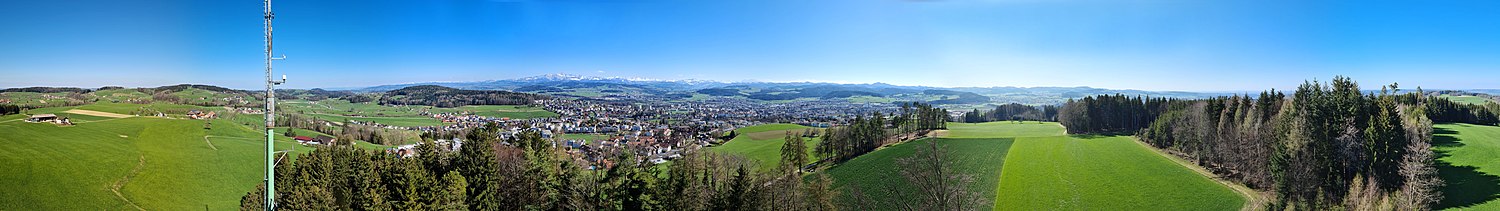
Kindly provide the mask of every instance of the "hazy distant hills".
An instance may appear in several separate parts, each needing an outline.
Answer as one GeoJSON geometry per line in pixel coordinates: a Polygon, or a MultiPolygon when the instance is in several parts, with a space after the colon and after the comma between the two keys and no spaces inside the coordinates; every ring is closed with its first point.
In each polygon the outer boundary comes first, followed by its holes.
{"type": "MultiPolygon", "coordinates": [[[[852,84],[806,82],[727,82],[700,80],[663,80],[610,77],[595,77],[559,74],[550,74],[523,78],[466,82],[428,82],[371,86],[362,88],[288,89],[278,91],[278,95],[287,98],[296,97],[312,99],[337,98],[363,102],[379,100],[378,95],[405,88],[421,86],[439,86],[465,90],[504,91],[566,97],[592,98],[631,97],[671,100],[696,99],[716,97],[736,98],[772,102],[812,100],[846,100],[852,102],[924,102],[936,104],[964,104],[968,105],[1018,103],[1034,105],[1061,104],[1070,99],[1096,95],[1113,94],[1190,99],[1251,93],[1155,91],[1107,89],[1086,87],[956,87],[903,86],[882,83],[852,84]]],[[[138,88],[145,96],[131,99],[150,98],[153,94],[166,92],[190,99],[207,99],[203,94],[175,94],[185,89],[209,93],[224,93],[244,98],[259,91],[236,90],[208,85],[176,85],[153,88],[138,88]]],[[[63,87],[28,87],[3,89],[0,93],[10,92],[23,93],[80,93],[123,88],[109,87],[95,89],[63,87]]],[[[1472,89],[1459,91],[1428,90],[1437,94],[1470,95],[1488,94],[1482,97],[1493,97],[1500,94],[1500,89],[1472,89]]],[[[440,102],[463,103],[449,99],[440,102]]],[[[1366,90],[1371,93],[1380,90],[1366,90]]]]}
{"type": "Polygon", "coordinates": [[[917,86],[904,86],[881,83],[859,84],[820,83],[810,82],[727,82],[696,80],[657,80],[633,78],[603,77],[594,77],[559,74],[550,74],[539,76],[512,79],[466,82],[431,82],[374,86],[361,88],[340,89],[357,92],[382,92],[418,85],[435,85],[463,89],[486,90],[499,90],[580,97],[624,96],[639,95],[687,97],[697,95],[728,97],[740,97],[749,99],[771,101],[822,99],[853,99],[866,102],[918,101],[940,104],[977,104],[994,103],[1059,104],[1071,98],[1103,94],[1143,95],[1156,97],[1195,98],[1230,95],[1230,93],[1169,92],[1132,90],[1118,90],[1083,87],[974,87],[952,88],[917,86]]]}

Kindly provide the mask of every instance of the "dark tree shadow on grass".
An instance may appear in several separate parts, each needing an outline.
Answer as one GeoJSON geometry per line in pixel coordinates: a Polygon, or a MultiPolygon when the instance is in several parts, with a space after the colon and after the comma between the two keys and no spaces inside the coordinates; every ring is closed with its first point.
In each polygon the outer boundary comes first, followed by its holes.
{"type": "Polygon", "coordinates": [[[1132,133],[1120,132],[1114,132],[1112,133],[1095,133],[1073,134],[1068,134],[1069,137],[1083,139],[1103,138],[1107,137],[1116,136],[1131,136],[1136,135],[1132,133]]]}
{"type": "MultiPolygon", "coordinates": [[[[1439,177],[1443,179],[1445,184],[1441,189],[1444,197],[1435,208],[1442,209],[1472,206],[1494,200],[1500,199],[1500,176],[1487,174],[1479,171],[1473,166],[1456,166],[1446,161],[1436,160],[1435,167],[1439,172],[1439,177]]],[[[1434,134],[1432,143],[1434,147],[1449,148],[1460,147],[1465,145],[1456,138],[1457,131],[1439,128],[1434,128],[1434,134]]],[[[1450,156],[1446,150],[1435,150],[1438,159],[1450,156]]]]}
{"type": "MultiPolygon", "coordinates": [[[[1434,128],[1433,135],[1432,145],[1435,147],[1460,147],[1465,145],[1456,138],[1457,134],[1457,131],[1441,128],[1434,128]]],[[[1447,155],[1440,155],[1438,157],[1443,157],[1447,155]]]]}
{"type": "Polygon", "coordinates": [[[1472,206],[1500,198],[1500,176],[1491,175],[1477,171],[1477,168],[1472,166],[1454,166],[1446,162],[1439,161],[1435,167],[1439,170],[1439,175],[1444,181],[1445,185],[1441,189],[1444,196],[1443,200],[1438,203],[1437,209],[1441,209],[1472,206]]]}
{"type": "Polygon", "coordinates": [[[1106,137],[1106,135],[1092,134],[1070,134],[1069,137],[1080,139],[1090,139],[1106,137]]]}

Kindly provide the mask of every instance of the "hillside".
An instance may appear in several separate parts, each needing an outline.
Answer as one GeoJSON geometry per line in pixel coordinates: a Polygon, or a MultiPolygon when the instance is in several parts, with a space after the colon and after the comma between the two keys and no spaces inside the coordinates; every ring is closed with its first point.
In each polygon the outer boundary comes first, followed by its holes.
{"type": "Polygon", "coordinates": [[[1436,167],[1446,185],[1441,189],[1445,197],[1434,207],[1438,209],[1467,210],[1489,210],[1500,209],[1500,127],[1468,124],[1436,124],[1434,128],[1433,149],[1438,155],[1436,167]]]}
{"type": "MultiPolygon", "coordinates": [[[[785,142],[785,132],[804,133],[809,127],[792,124],[767,124],[742,128],[735,130],[739,135],[733,139],[721,145],[709,148],[710,151],[743,156],[758,163],[757,170],[766,171],[780,165],[780,151],[785,142]]],[[[806,146],[817,146],[819,138],[806,138],[806,146]]],[[[809,157],[813,157],[812,153],[813,147],[808,147],[809,157]]]]}
{"type": "Polygon", "coordinates": [[[423,105],[447,108],[471,105],[522,105],[529,104],[534,100],[548,99],[548,97],[534,94],[487,90],[465,90],[433,85],[422,85],[388,91],[380,98],[379,103],[386,105],[423,105]]]}
{"type": "Polygon", "coordinates": [[[476,90],[502,90],[572,97],[587,97],[591,98],[617,96],[644,97],[656,97],[671,100],[687,98],[695,94],[722,97],[733,97],[765,101],[810,100],[825,99],[845,99],[851,102],[893,102],[902,101],[925,102],[937,104],[953,104],[1018,103],[1034,105],[1051,104],[1060,104],[1071,98],[1102,94],[1145,95],[1191,99],[1227,95],[1231,93],[1204,93],[1169,91],[1120,90],[1083,87],[968,87],[949,88],[922,86],[905,86],[880,83],[851,84],[802,82],[726,82],[695,80],[659,80],[611,77],[596,77],[560,74],[545,75],[513,79],[466,82],[431,82],[374,86],[361,88],[341,89],[358,92],[383,92],[417,86],[440,86],[476,90]]]}
{"type": "MultiPolygon", "coordinates": [[[[911,155],[915,148],[932,141],[947,148],[958,169],[974,177],[975,181],[968,188],[991,198],[995,210],[1147,210],[1154,209],[1177,210],[1234,210],[1243,205],[1245,200],[1230,189],[1134,142],[1133,138],[1121,136],[1097,137],[1064,136],[1063,129],[1056,123],[1037,123],[991,122],[973,124],[949,122],[949,129],[942,137],[917,140],[886,147],[825,170],[835,179],[835,186],[845,190],[857,186],[876,200],[908,200],[879,194],[875,190],[885,184],[897,185],[898,190],[905,189],[893,161],[911,155]],[[1134,176],[1115,176],[1119,174],[1134,176]]],[[[846,193],[843,200],[853,200],[846,193]]]]}
{"type": "Polygon", "coordinates": [[[1087,210],[1098,209],[1121,210],[1236,210],[1245,205],[1246,199],[1232,190],[1157,153],[1127,136],[1111,136],[1103,137],[1052,136],[1032,138],[1018,138],[1005,158],[1005,171],[1001,174],[994,206],[996,210],[1087,210]]]}
{"type": "MultiPolygon", "coordinates": [[[[260,132],[224,119],[212,121],[212,129],[205,129],[204,121],[141,117],[89,117],[96,120],[68,126],[18,121],[22,115],[0,116],[0,144],[7,146],[0,150],[0,164],[10,169],[0,173],[0,186],[7,187],[7,191],[0,192],[0,210],[114,210],[135,209],[158,210],[194,210],[198,209],[225,210],[237,209],[239,196],[259,182],[264,166],[264,139],[260,132]]],[[[113,109],[108,106],[39,108],[33,112],[59,113],[73,109],[79,109],[103,112],[113,109]]],[[[309,150],[281,136],[276,147],[281,150],[297,149],[292,153],[304,153],[309,150]]]]}
{"type": "Polygon", "coordinates": [[[205,106],[240,106],[253,105],[261,102],[250,91],[236,90],[208,85],[181,84],[177,85],[148,88],[138,88],[104,87],[96,89],[87,89],[67,87],[41,87],[15,88],[0,90],[0,104],[8,104],[31,108],[36,108],[83,105],[96,102],[148,104],[153,103],[162,103],[185,104],[205,106]]]}

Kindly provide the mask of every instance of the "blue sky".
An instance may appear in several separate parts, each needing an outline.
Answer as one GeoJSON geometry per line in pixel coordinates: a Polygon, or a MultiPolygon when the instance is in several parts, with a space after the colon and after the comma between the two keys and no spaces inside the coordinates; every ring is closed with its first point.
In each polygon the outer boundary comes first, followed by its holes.
{"type": "MultiPolygon", "coordinates": [[[[276,62],[277,73],[291,75],[290,88],[347,87],[430,81],[470,81],[514,78],[553,73],[605,76],[732,81],[810,81],[939,86],[1087,86],[1124,89],[1203,91],[1242,91],[1291,88],[1305,80],[1348,75],[1372,88],[1392,82],[1432,89],[1500,88],[1500,11],[1500,1],[1195,1],[983,0],[965,1],[847,0],[807,1],[503,0],[301,1],[275,1],[276,50],[290,59],[276,62]]],[[[0,2],[0,64],[0,87],[43,86],[154,86],[185,83],[211,84],[244,89],[259,89],[263,75],[261,1],[12,1],[0,2]]]]}

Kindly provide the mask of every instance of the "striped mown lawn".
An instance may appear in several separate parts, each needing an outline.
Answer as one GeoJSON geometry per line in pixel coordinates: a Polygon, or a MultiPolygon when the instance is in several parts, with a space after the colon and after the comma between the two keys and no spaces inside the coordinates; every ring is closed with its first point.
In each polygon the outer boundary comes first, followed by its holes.
{"type": "Polygon", "coordinates": [[[998,194],[995,198],[995,210],[1239,210],[1246,200],[1233,190],[1170,160],[1136,143],[1133,137],[1123,136],[1084,137],[1080,136],[1052,136],[1017,139],[1005,161],[1005,168],[1001,175],[998,194]]]}

